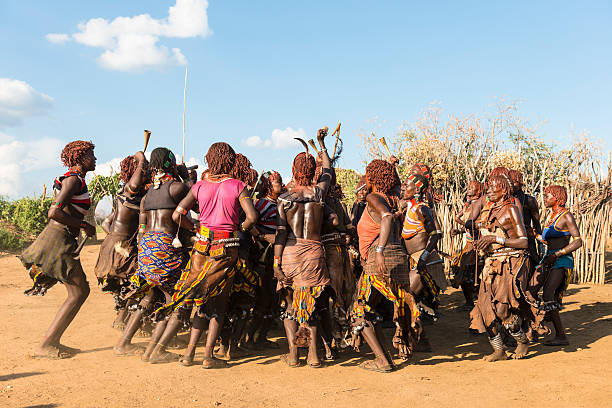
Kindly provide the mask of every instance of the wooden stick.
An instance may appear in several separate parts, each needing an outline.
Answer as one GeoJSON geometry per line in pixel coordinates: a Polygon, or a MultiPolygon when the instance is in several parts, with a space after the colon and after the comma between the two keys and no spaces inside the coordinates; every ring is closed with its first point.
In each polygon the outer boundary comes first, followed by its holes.
{"type": "Polygon", "coordinates": [[[263,168],[262,171],[261,171],[251,194],[251,198],[253,198],[255,195],[256,189],[264,173],[264,172],[263,168]]]}
{"type": "Polygon", "coordinates": [[[185,71],[185,75],[184,94],[184,101],[183,122],[183,129],[182,150],[182,163],[184,163],[185,155],[185,127],[186,107],[186,93],[187,79],[188,69],[186,65],[185,71]]]}
{"type": "Polygon", "coordinates": [[[337,126],[337,127],[332,134],[332,138],[333,137],[335,133],[336,137],[333,153],[331,157],[333,161],[337,150],[337,148],[340,135],[340,130],[341,124],[340,122],[337,126]]]}

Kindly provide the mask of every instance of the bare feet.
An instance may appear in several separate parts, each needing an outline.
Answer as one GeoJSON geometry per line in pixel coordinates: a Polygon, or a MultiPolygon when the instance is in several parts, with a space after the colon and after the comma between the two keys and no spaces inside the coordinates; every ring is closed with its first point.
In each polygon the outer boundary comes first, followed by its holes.
{"type": "Polygon", "coordinates": [[[512,356],[513,359],[522,359],[527,356],[528,352],[528,343],[518,343],[513,355],[512,356]]]}
{"type": "Polygon", "coordinates": [[[299,367],[300,363],[299,359],[291,357],[290,354],[283,354],[280,359],[291,368],[294,368],[299,367]]]}
{"type": "Polygon", "coordinates": [[[486,361],[491,362],[505,360],[507,359],[507,355],[505,351],[502,349],[498,349],[500,350],[495,350],[492,354],[488,355],[483,358],[486,361]]]}
{"type": "Polygon", "coordinates": [[[196,348],[195,345],[190,344],[182,357],[180,358],[179,363],[184,366],[192,366],[195,355],[196,348]]]}
{"type": "Polygon", "coordinates": [[[160,364],[172,362],[177,361],[180,357],[176,354],[171,353],[161,349],[154,352],[153,352],[149,358],[149,362],[152,364],[160,364]]]}
{"type": "Polygon", "coordinates": [[[144,350],[143,349],[142,347],[132,344],[127,344],[123,346],[115,346],[114,349],[115,356],[120,357],[142,354],[144,350]]]}
{"type": "Polygon", "coordinates": [[[314,350],[311,346],[308,351],[307,360],[307,364],[312,367],[317,367],[321,366],[321,361],[315,346],[314,350]]]}
{"type": "Polygon", "coordinates": [[[119,331],[123,331],[125,328],[125,323],[121,321],[121,322],[114,321],[112,325],[112,328],[119,330],[119,331]]]}
{"type": "Polygon", "coordinates": [[[207,369],[219,368],[223,368],[227,367],[227,362],[223,360],[217,359],[213,357],[204,357],[203,363],[202,364],[202,368],[207,369]]]}
{"type": "Polygon", "coordinates": [[[359,365],[359,367],[365,370],[374,371],[384,373],[388,373],[393,371],[394,369],[392,365],[380,358],[376,358],[376,359],[369,361],[364,362],[359,365]]]}
{"type": "Polygon", "coordinates": [[[73,356],[73,354],[61,349],[60,347],[52,346],[48,346],[42,347],[38,346],[34,352],[29,354],[28,357],[34,359],[50,359],[55,360],[68,358],[73,356]]]}
{"type": "Polygon", "coordinates": [[[224,345],[225,344],[220,344],[218,349],[214,352],[214,356],[220,358],[229,359],[229,347],[224,345]]]}

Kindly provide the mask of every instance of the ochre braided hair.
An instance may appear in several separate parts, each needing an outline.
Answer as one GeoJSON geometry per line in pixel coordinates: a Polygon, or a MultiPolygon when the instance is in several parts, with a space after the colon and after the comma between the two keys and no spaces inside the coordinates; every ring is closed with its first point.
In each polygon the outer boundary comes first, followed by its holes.
{"type": "Polygon", "coordinates": [[[297,155],[294,159],[292,169],[293,179],[296,185],[303,186],[307,186],[312,185],[312,181],[315,174],[316,163],[314,157],[308,153],[302,152],[297,155]]]}
{"type": "Polygon", "coordinates": [[[375,159],[370,162],[366,168],[366,178],[372,186],[375,186],[380,193],[387,194],[397,185],[397,177],[394,166],[390,163],[383,160],[375,159]]]}
{"type": "Polygon", "coordinates": [[[558,185],[550,185],[545,188],[544,191],[545,194],[550,193],[556,200],[559,206],[564,207],[567,201],[567,192],[565,188],[565,187],[558,185]]]}
{"type": "Polygon", "coordinates": [[[522,188],[524,185],[523,176],[521,172],[517,170],[509,170],[509,176],[511,181],[514,185],[519,186],[522,188]]]}
{"type": "Polygon", "coordinates": [[[61,153],[61,160],[63,164],[67,167],[72,167],[80,164],[82,159],[89,151],[93,151],[95,145],[91,142],[78,140],[69,143],[64,147],[61,153]]]}
{"type": "Polygon", "coordinates": [[[211,145],[205,157],[208,167],[208,173],[211,175],[229,174],[234,166],[236,158],[236,153],[230,145],[224,142],[218,142],[211,145]]]}
{"type": "Polygon", "coordinates": [[[236,155],[234,164],[230,172],[230,175],[232,178],[240,180],[244,182],[248,185],[253,185],[249,182],[252,176],[251,171],[251,163],[249,159],[244,155],[238,152],[236,155]]]}
{"type": "Polygon", "coordinates": [[[121,161],[120,165],[121,171],[120,176],[120,180],[126,183],[130,180],[138,164],[134,156],[128,156],[121,161]]]}

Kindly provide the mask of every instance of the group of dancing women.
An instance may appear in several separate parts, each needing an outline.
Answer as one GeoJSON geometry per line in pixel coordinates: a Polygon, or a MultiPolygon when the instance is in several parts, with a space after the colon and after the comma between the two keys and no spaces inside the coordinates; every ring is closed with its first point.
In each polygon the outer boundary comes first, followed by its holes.
{"type": "MultiPolygon", "coordinates": [[[[331,364],[349,349],[359,352],[365,342],[375,357],[360,364],[363,369],[385,373],[397,370],[396,361],[409,358],[413,353],[433,350],[423,324],[437,320],[441,294],[451,285],[462,290],[466,303],[461,308],[470,314],[469,331],[486,334],[494,352],[484,357],[487,361],[506,360],[508,349],[515,360],[527,356],[529,345],[551,333],[544,322],[551,321],[555,332],[544,344],[552,346],[569,345],[559,313],[573,266],[572,252],[582,245],[575,219],[566,208],[566,189],[557,185],[545,187],[543,201],[551,213],[542,229],[537,199],[524,192],[521,172],[498,167],[482,182],[475,180],[467,184],[465,205],[457,209],[454,229],[443,232],[435,210],[437,195],[430,166],[422,163],[400,163],[395,156],[370,161],[355,190],[356,199],[349,212],[333,167],[338,157],[329,156],[326,146],[327,127],[318,131],[311,155],[308,146],[293,159],[292,179],[285,184],[277,171],[258,174],[247,158],[222,141],[211,144],[205,157],[207,168],[198,176],[196,170],[177,163],[176,157],[168,148],[155,148],[147,161],[142,150],[121,161],[120,187],[113,204],[113,212],[100,224],[106,233],[94,271],[101,290],[113,296],[116,316],[112,326],[121,331],[113,352],[118,357],[135,356],[151,364],[177,362],[186,366],[195,365],[196,348],[203,345],[202,368],[227,368],[227,361],[281,346],[268,338],[270,329],[282,322],[289,348],[279,356],[287,366],[320,368],[331,364]],[[452,257],[437,248],[443,233],[465,235],[463,249],[452,257]],[[149,338],[146,348],[134,343],[136,335],[149,338]],[[182,355],[166,350],[177,345],[187,348],[182,355]],[[447,280],[444,258],[449,258],[451,279],[447,280]],[[400,180],[398,167],[408,169],[406,179],[400,180]],[[176,335],[189,331],[187,342],[176,335]],[[385,332],[394,334],[390,343],[385,340],[385,332]],[[300,359],[300,349],[305,349],[306,360],[300,359]]],[[[89,295],[90,288],[80,260],[81,235],[94,236],[97,228],[84,220],[92,204],[84,177],[96,167],[93,143],[77,140],[66,145],[60,156],[68,171],[54,180],[54,199],[48,213],[49,223],[20,257],[33,282],[25,294],[42,296],[59,281],[69,293],[39,345],[30,354],[35,358],[61,359],[73,356],[79,350],[63,345],[60,339],[89,295]]]]}

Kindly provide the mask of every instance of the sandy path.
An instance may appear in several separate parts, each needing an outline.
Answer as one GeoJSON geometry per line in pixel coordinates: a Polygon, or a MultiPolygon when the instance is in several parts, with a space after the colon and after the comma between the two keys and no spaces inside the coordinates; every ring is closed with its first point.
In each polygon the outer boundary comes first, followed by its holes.
{"type": "Polygon", "coordinates": [[[22,295],[30,280],[14,255],[0,258],[0,307],[4,316],[0,349],[0,406],[21,407],[141,407],[148,406],[173,407],[210,406],[233,407],[381,406],[490,407],[520,406],[550,407],[595,407],[612,406],[611,358],[612,346],[612,285],[595,287],[572,285],[566,298],[566,308],[562,313],[572,344],[562,350],[538,345],[532,346],[527,360],[486,363],[480,357],[490,349],[485,337],[471,337],[466,330],[467,314],[454,309],[463,302],[461,294],[455,291],[443,296],[442,320],[427,328],[434,350],[433,354],[417,354],[397,372],[386,374],[366,372],[356,367],[364,358],[355,354],[345,355],[340,363],[318,370],[305,367],[290,369],[280,362],[276,351],[233,362],[229,369],[206,371],[197,366],[185,368],[177,364],[153,365],[142,363],[135,357],[115,358],[111,349],[120,333],[110,328],[114,315],[111,296],[100,294],[92,273],[99,246],[84,247],[82,259],[92,287],[91,296],[64,337],[64,344],[82,349],[82,353],[73,358],[60,361],[31,360],[24,357],[40,339],[65,295],[65,290],[58,284],[43,298],[22,295]]]}

